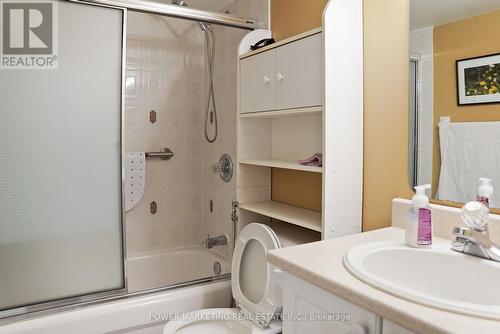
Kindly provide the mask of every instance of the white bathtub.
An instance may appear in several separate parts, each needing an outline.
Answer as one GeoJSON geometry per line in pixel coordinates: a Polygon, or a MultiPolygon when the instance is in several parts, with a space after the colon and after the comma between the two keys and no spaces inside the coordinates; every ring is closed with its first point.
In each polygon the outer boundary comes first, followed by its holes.
{"type": "Polygon", "coordinates": [[[176,289],[165,292],[149,294],[145,296],[131,297],[121,300],[84,308],[8,325],[0,326],[0,334],[118,334],[162,334],[163,327],[166,322],[165,315],[188,312],[202,308],[229,307],[231,303],[230,280],[223,280],[216,282],[176,289]]]}
{"type": "Polygon", "coordinates": [[[128,288],[130,292],[139,291],[152,288],[177,284],[181,282],[185,282],[192,281],[214,276],[217,276],[214,271],[214,265],[217,261],[220,265],[221,271],[220,275],[228,274],[230,271],[230,265],[228,259],[219,255],[217,252],[198,246],[162,252],[147,253],[149,254],[129,258],[127,262],[128,284],[128,288]]]}
{"type": "MultiPolygon", "coordinates": [[[[223,279],[213,282],[199,284],[136,296],[132,296],[122,299],[98,304],[39,318],[7,325],[0,326],[0,334],[144,334],[161,334],[168,315],[183,313],[205,308],[231,307],[231,291],[230,280],[223,279]]],[[[230,270],[228,260],[215,252],[199,247],[151,254],[132,258],[127,261],[129,291],[135,291],[147,288],[162,286],[214,276],[213,266],[216,261],[220,263],[222,271],[220,275],[227,274],[230,270]]]]}

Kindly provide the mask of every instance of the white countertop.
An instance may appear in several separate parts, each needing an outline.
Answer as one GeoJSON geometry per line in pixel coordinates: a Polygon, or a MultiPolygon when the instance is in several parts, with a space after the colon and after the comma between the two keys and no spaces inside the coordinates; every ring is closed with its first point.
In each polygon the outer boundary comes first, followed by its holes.
{"type": "MultiPolygon", "coordinates": [[[[385,229],[307,244],[273,250],[269,252],[268,257],[269,262],[306,281],[378,315],[417,333],[425,334],[442,333],[465,334],[478,333],[476,334],[500,333],[500,321],[489,320],[471,317],[440,310],[418,304],[387,294],[364,283],[353,276],[345,269],[342,260],[345,253],[353,246],[366,242],[387,240],[404,241],[404,230],[393,227],[385,229]]],[[[432,279],[432,273],[428,272],[428,279],[432,279]]],[[[426,279],[424,274],[421,279],[426,279]]]]}

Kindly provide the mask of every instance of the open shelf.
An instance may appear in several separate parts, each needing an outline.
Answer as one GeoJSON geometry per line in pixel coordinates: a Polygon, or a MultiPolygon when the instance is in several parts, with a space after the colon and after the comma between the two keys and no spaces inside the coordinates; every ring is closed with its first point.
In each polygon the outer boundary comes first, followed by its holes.
{"type": "Polygon", "coordinates": [[[293,117],[315,115],[321,115],[323,108],[322,106],[317,106],[315,107],[311,107],[291,109],[279,110],[272,111],[254,112],[244,113],[240,113],[240,118],[272,118],[293,117]]]}
{"type": "Polygon", "coordinates": [[[289,224],[278,220],[273,220],[269,225],[277,235],[280,241],[282,247],[288,247],[318,241],[322,240],[320,232],[315,231],[298,226],[289,224]]]}
{"type": "Polygon", "coordinates": [[[321,167],[305,166],[297,162],[292,161],[288,161],[268,159],[262,159],[260,160],[239,160],[240,165],[241,164],[259,166],[278,168],[294,170],[322,173],[324,168],[321,167]]]}
{"type": "Polygon", "coordinates": [[[246,210],[286,222],[295,225],[309,229],[318,232],[322,232],[321,213],[314,211],[272,201],[267,201],[265,202],[260,202],[240,204],[240,209],[246,210]]]}

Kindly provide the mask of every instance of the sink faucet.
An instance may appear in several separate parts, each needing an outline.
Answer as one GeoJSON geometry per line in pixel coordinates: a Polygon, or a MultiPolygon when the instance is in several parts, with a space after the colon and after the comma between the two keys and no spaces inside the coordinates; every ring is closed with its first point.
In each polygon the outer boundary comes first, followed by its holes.
{"type": "Polygon", "coordinates": [[[221,235],[219,236],[210,238],[210,237],[206,239],[206,247],[209,249],[213,248],[214,246],[218,246],[227,245],[228,243],[228,237],[225,235],[221,235]]]}
{"type": "Polygon", "coordinates": [[[477,202],[469,202],[462,208],[462,218],[468,227],[469,228],[455,227],[453,230],[454,239],[451,248],[455,251],[495,261],[500,262],[500,247],[493,242],[490,238],[488,228],[489,209],[481,203],[477,202]]]}

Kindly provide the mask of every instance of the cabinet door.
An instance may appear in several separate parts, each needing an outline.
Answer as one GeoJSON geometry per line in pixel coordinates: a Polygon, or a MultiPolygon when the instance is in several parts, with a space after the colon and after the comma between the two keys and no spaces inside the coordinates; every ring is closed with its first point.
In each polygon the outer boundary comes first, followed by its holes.
{"type": "Polygon", "coordinates": [[[271,50],[246,58],[242,59],[240,63],[240,109],[242,113],[274,110],[276,103],[276,75],[275,64],[276,50],[271,50]]]}
{"type": "Polygon", "coordinates": [[[322,71],[323,67],[322,52],[322,34],[317,34],[283,46],[276,49],[276,61],[277,109],[286,109],[303,107],[318,106],[323,104],[323,86],[322,71]]]}
{"type": "Polygon", "coordinates": [[[285,272],[283,294],[283,333],[290,334],[302,334],[306,333],[323,334],[369,334],[376,333],[376,315],[344,300],[293,275],[285,272]]]}

